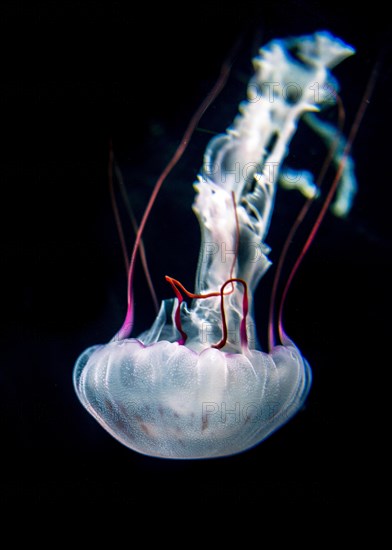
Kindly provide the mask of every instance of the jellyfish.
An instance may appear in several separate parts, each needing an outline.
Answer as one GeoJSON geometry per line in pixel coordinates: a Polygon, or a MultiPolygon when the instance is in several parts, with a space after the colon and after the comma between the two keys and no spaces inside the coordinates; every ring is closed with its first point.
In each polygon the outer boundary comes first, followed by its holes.
{"type": "MultiPolygon", "coordinates": [[[[278,185],[300,191],[310,202],[319,196],[319,188],[310,173],[282,167],[300,118],[331,147],[330,161],[338,167],[333,212],[344,217],[350,208],[356,189],[353,161],[345,151],[347,141],[335,127],[319,118],[320,111],[336,100],[337,82],[330,72],[333,67],[354,53],[354,49],[326,31],[307,36],[274,40],[260,49],[253,63],[255,72],[248,84],[247,97],[239,106],[239,114],[225,132],[212,138],[207,147],[199,176],[194,186],[196,193],[193,208],[201,227],[201,245],[193,293],[171,275],[165,277],[175,296],[163,300],[157,316],[151,327],[137,337],[131,337],[134,314],[132,282],[135,258],[140,246],[141,236],[150,208],[147,209],[138,231],[129,270],[127,314],[122,327],[108,343],[87,348],[77,360],[73,374],[74,387],[81,403],[106,431],[130,449],[148,456],[176,459],[193,459],[222,457],[242,452],[257,445],[283,425],[301,409],[309,392],[312,376],[310,366],[298,348],[284,331],[280,313],[278,321],[271,314],[269,350],[262,350],[254,321],[254,291],[271,264],[266,237],[270,225],[278,185]]],[[[222,76],[212,96],[216,95],[223,82],[222,76]]],[[[162,177],[150,202],[154,200],[162,182],[162,177]]]]}

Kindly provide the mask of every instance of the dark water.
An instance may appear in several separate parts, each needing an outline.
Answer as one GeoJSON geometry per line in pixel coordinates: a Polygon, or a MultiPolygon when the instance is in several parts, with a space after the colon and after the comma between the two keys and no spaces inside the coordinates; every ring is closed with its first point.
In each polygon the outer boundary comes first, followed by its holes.
{"type": "MultiPolygon", "coordinates": [[[[386,19],[376,2],[365,11],[340,3],[285,1],[263,5],[246,0],[234,8],[218,2],[211,5],[195,4],[182,11],[168,5],[157,11],[147,6],[136,12],[117,3],[88,5],[10,6],[10,20],[22,37],[22,46],[11,40],[10,74],[5,80],[4,116],[8,119],[3,188],[10,196],[2,201],[4,228],[1,234],[3,296],[1,373],[3,454],[6,464],[2,493],[5,503],[94,503],[105,501],[108,506],[195,505],[201,510],[227,502],[236,507],[262,501],[266,507],[309,503],[328,506],[362,497],[364,489],[372,485],[373,471],[368,458],[380,451],[374,431],[378,409],[378,388],[388,366],[387,351],[377,360],[377,351],[384,349],[389,312],[386,296],[391,278],[389,157],[390,71],[386,19]],[[293,285],[286,307],[286,328],[313,367],[314,383],[305,409],[271,438],[244,454],[222,460],[177,462],[153,459],[133,453],[112,439],[81,407],[72,388],[72,368],[79,353],[89,345],[107,341],[119,327],[125,313],[125,271],[110,204],[107,179],[108,145],[110,138],[130,196],[139,219],[154,182],[176,148],[191,115],[210,88],[230,48],[239,39],[240,45],[229,84],[204,118],[184,158],[168,180],[153,211],[144,239],[158,296],[170,297],[163,275],[170,274],[192,289],[199,239],[198,227],[191,210],[193,185],[210,132],[222,132],[234,117],[251,71],[250,59],[269,39],[314,32],[324,28],[356,47],[357,55],[337,68],[349,130],[374,65],[380,63],[374,92],[354,145],[359,191],[351,215],[344,221],[328,216],[293,285]],[[351,466],[359,462],[364,473],[359,482],[351,466]]],[[[136,279],[136,333],[148,327],[155,316],[141,270],[136,279]]],[[[273,247],[274,260],[294,213],[283,197],[268,241],[273,247]]],[[[263,332],[271,274],[258,288],[256,316],[263,332]]],[[[298,153],[306,161],[321,165],[324,151],[318,145],[298,153]]]]}

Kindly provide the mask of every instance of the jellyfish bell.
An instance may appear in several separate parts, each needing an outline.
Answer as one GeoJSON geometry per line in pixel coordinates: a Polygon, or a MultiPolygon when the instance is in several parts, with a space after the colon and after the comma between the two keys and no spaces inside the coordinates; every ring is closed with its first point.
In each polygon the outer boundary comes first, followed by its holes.
{"type": "MultiPolygon", "coordinates": [[[[157,317],[151,328],[135,338],[130,338],[133,322],[133,297],[132,282],[134,263],[147,217],[166,173],[158,182],[138,231],[129,270],[128,309],[123,326],[108,344],[90,347],[77,360],[74,370],[74,386],[81,403],[104,428],[124,445],[140,453],[157,457],[182,459],[219,457],[239,453],[259,443],[290,419],[303,405],[311,384],[311,370],[305,358],[284,331],[280,316],[278,320],[280,344],[275,343],[273,313],[270,322],[270,348],[268,352],[260,349],[253,319],[253,295],[260,280],[271,264],[268,255],[270,250],[265,240],[271,220],[279,179],[287,187],[281,168],[300,117],[312,113],[309,125],[329,144],[337,130],[318,120],[316,116],[327,96],[315,92],[315,82],[321,91],[335,82],[329,70],[353,53],[354,49],[325,31],[310,36],[273,41],[262,49],[254,61],[255,73],[248,86],[248,100],[240,105],[240,113],[224,134],[214,137],[207,146],[202,170],[195,185],[196,197],[193,208],[201,227],[201,244],[194,292],[190,292],[176,279],[166,276],[176,297],[163,300],[157,317]],[[296,87],[295,97],[285,92],[294,82],[296,87]],[[270,83],[279,83],[271,97],[270,83]],[[192,300],[189,306],[183,296],[192,300]]],[[[340,203],[349,208],[355,191],[353,163],[349,161],[336,182],[340,203]]],[[[310,174],[304,172],[294,186],[311,200],[318,193],[310,174]]],[[[346,141],[339,135],[331,160],[338,164],[346,141]]],[[[224,80],[222,76],[209,99],[216,96],[224,80]]],[[[181,144],[189,142],[187,132],[181,144]]],[[[192,129],[196,126],[198,118],[194,116],[192,129]]]]}
{"type": "Polygon", "coordinates": [[[256,445],[290,418],[302,404],[308,392],[311,378],[309,366],[291,341],[274,348],[270,354],[255,350],[244,353],[231,353],[207,347],[199,353],[177,343],[164,340],[146,346],[140,339],[128,339],[89,349],[79,358],[75,368],[75,384],[80,399],[87,409],[105,429],[126,446],[143,454],[159,457],[183,459],[216,457],[235,454],[256,445]]]}

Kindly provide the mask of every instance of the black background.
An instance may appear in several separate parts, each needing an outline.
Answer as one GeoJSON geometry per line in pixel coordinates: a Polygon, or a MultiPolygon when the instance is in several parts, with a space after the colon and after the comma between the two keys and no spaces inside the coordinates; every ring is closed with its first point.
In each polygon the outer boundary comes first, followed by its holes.
{"type": "MultiPolygon", "coordinates": [[[[374,483],[376,458],[381,452],[375,429],[379,419],[380,388],[388,366],[388,355],[375,353],[385,347],[388,318],[387,288],[391,273],[389,236],[390,208],[388,115],[391,109],[391,78],[385,13],[373,2],[366,11],[346,3],[285,0],[281,2],[193,3],[179,7],[96,2],[11,4],[2,19],[6,33],[3,54],[3,148],[0,252],[2,267],[2,299],[1,408],[3,475],[1,497],[8,503],[31,506],[63,503],[126,508],[195,506],[202,509],[293,506],[299,504],[332,506],[360,499],[374,483]],[[109,340],[121,324],[125,311],[125,270],[111,210],[107,179],[108,149],[110,139],[139,220],[154,183],[176,147],[191,116],[212,85],[226,56],[238,38],[240,46],[228,86],[200,123],[200,129],[221,133],[233,118],[251,72],[250,58],[270,39],[328,30],[357,48],[357,55],[337,68],[349,130],[373,67],[380,60],[376,86],[354,146],[359,190],[352,213],[345,221],[328,216],[294,283],[286,305],[286,329],[312,365],[314,382],[306,407],[293,420],[259,446],[239,455],[219,460],[173,461],[144,457],[122,446],[104,431],[80,405],[72,387],[72,371],[76,358],[86,347],[109,340]]],[[[193,185],[210,133],[198,130],[183,159],[162,189],[144,236],[156,290],[161,298],[171,296],[162,276],[170,274],[192,289],[199,239],[198,225],[191,211],[193,185]]],[[[268,243],[273,247],[271,257],[274,261],[300,201],[280,195],[268,243]]],[[[304,132],[295,144],[294,162],[316,168],[322,164],[324,148],[304,132]]],[[[136,281],[136,334],[150,325],[155,315],[140,269],[136,281]]],[[[268,273],[256,293],[256,315],[262,339],[272,275],[268,273]]]]}

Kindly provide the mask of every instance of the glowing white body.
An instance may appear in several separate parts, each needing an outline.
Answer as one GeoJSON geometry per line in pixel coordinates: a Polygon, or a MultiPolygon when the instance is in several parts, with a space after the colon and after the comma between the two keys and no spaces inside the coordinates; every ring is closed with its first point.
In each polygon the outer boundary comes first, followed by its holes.
{"type": "MultiPolygon", "coordinates": [[[[225,297],[228,331],[228,340],[221,350],[211,348],[222,336],[221,300],[218,296],[194,300],[188,310],[184,303],[181,308],[182,326],[188,337],[185,345],[178,344],[179,334],[174,321],[177,300],[164,300],[154,326],[136,339],[114,340],[103,346],[96,346],[85,351],[78,360],[74,372],[74,384],[81,402],[106,430],[125,445],[141,453],[166,458],[207,458],[234,454],[254,446],[288,420],[303,404],[311,384],[311,371],[306,361],[289,338],[268,353],[259,350],[252,320],[252,295],[260,279],[271,264],[267,257],[269,249],[264,240],[270,223],[281,166],[300,117],[306,112],[318,110],[325,97],[320,91],[328,90],[333,82],[329,69],[353,53],[353,49],[327,33],[317,33],[311,36],[271,42],[254,62],[256,72],[248,87],[249,100],[240,105],[240,114],[225,134],[213,138],[207,148],[202,172],[195,187],[197,192],[194,208],[202,229],[202,241],[196,280],[196,295],[217,292],[230,277],[245,280],[249,288],[248,346],[240,341],[239,328],[242,317],[243,288],[238,285],[225,297]]],[[[351,163],[340,184],[340,211],[344,202],[349,209],[354,189],[351,163]]],[[[310,175],[304,172],[294,185],[307,196],[317,193],[310,175]]],[[[320,132],[328,142],[328,130],[320,124],[320,132]]],[[[317,130],[317,123],[312,119],[308,122],[317,130]]]]}
{"type": "Polygon", "coordinates": [[[298,410],[307,394],[311,379],[309,367],[294,346],[278,346],[269,354],[253,350],[246,354],[231,354],[208,348],[198,354],[181,345],[164,341],[145,347],[137,340],[124,340],[86,351],[78,361],[75,372],[79,398],[91,414],[118,440],[140,453],[167,458],[201,458],[229,455],[254,446],[285,422],[298,410]]]}

